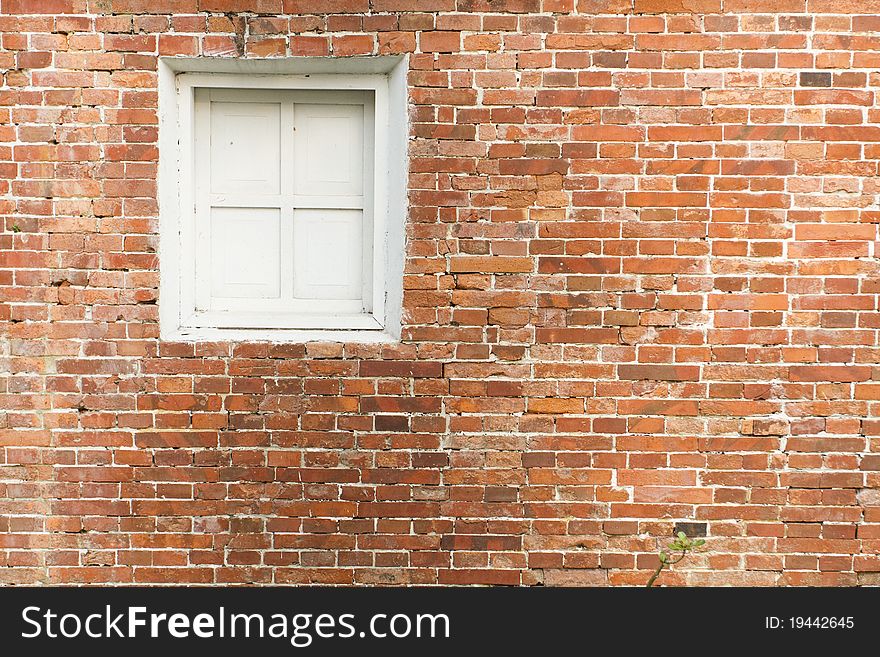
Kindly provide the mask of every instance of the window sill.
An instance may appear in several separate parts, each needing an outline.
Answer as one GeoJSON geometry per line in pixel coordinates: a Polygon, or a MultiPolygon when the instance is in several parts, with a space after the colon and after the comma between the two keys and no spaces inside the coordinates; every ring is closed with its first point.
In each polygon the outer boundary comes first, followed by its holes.
{"type": "Polygon", "coordinates": [[[235,330],[236,329],[275,330],[338,331],[342,330],[357,331],[375,331],[384,329],[382,323],[371,313],[341,313],[337,314],[323,313],[212,311],[198,311],[182,318],[179,329],[198,331],[204,329],[235,330]]]}
{"type": "Polygon", "coordinates": [[[190,328],[181,327],[161,334],[161,339],[176,342],[262,342],[285,343],[327,342],[346,343],[392,343],[399,342],[399,336],[392,335],[389,331],[377,329],[343,329],[337,330],[315,329],[274,329],[222,328],[190,328]]]}

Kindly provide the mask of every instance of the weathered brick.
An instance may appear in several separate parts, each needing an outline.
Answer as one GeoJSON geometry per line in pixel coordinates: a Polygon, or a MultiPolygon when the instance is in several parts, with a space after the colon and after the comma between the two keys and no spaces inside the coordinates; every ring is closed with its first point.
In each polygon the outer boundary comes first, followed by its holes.
{"type": "Polygon", "coordinates": [[[634,379],[678,381],[695,381],[699,379],[699,367],[695,366],[678,366],[670,365],[652,364],[650,365],[622,365],[618,366],[618,376],[622,379],[634,379]]]}

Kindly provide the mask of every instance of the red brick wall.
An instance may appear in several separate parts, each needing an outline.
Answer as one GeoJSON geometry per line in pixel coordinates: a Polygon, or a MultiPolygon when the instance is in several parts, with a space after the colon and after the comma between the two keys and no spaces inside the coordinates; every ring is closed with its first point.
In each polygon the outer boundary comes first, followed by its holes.
{"type": "Polygon", "coordinates": [[[642,584],[676,523],[708,533],[708,549],[663,581],[692,584],[863,584],[880,582],[880,459],[877,235],[880,145],[880,0],[0,0],[0,222],[0,582],[642,584]],[[366,55],[410,52],[411,158],[404,338],[400,345],[169,343],[157,339],[157,55],[366,55]]]}

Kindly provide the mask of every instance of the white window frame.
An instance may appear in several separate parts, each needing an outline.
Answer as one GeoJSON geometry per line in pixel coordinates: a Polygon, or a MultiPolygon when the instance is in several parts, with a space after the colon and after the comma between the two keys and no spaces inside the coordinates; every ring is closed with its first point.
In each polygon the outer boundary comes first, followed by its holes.
{"type": "MultiPolygon", "coordinates": [[[[406,149],[407,137],[405,70],[399,58],[372,58],[392,60],[364,67],[365,72],[324,72],[288,73],[274,62],[269,65],[277,70],[264,73],[266,59],[247,62],[255,71],[213,71],[204,60],[160,60],[160,331],[162,339],[187,340],[353,341],[358,342],[393,341],[399,339],[402,292],[403,229],[406,201],[406,149]],[[195,252],[206,236],[196,233],[204,223],[196,220],[201,207],[196,195],[201,187],[195,165],[198,143],[196,114],[207,94],[215,93],[291,94],[292,102],[313,102],[333,96],[364,105],[365,119],[364,150],[366,154],[363,203],[364,217],[363,309],[354,309],[351,302],[302,304],[283,313],[250,309],[198,310],[197,289],[211,272],[195,272],[195,252]]],[[[309,57],[286,65],[309,69],[309,57]]]]}

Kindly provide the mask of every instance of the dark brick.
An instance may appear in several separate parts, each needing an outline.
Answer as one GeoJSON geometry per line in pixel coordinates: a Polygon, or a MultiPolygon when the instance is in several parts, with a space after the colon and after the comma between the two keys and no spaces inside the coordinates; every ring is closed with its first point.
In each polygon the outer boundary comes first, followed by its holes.
{"type": "Polygon", "coordinates": [[[800,85],[806,87],[831,87],[832,83],[832,73],[823,71],[804,71],[800,73],[800,85]]]}

